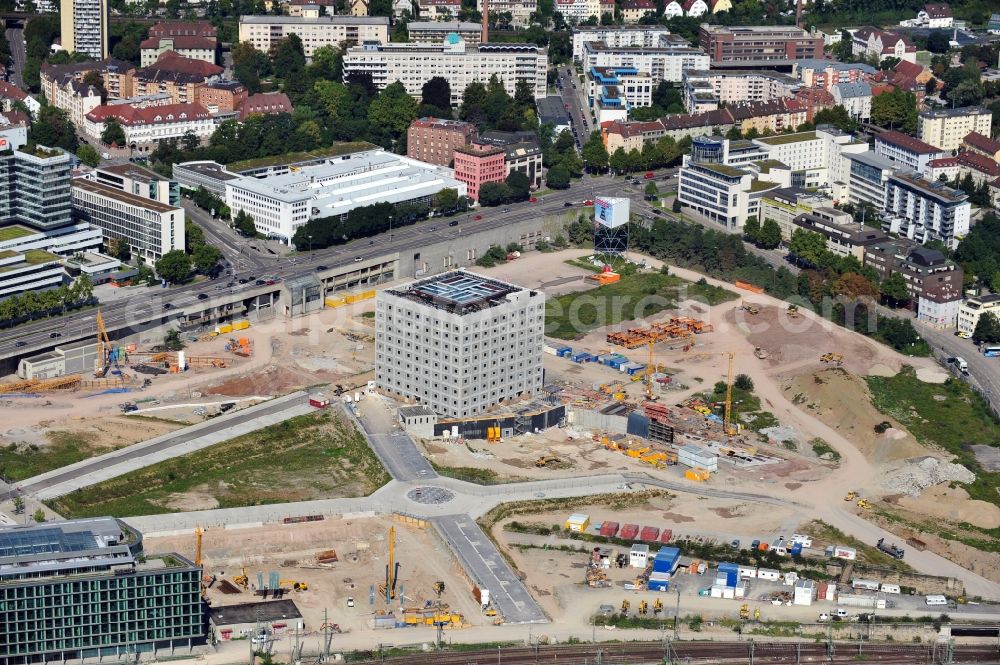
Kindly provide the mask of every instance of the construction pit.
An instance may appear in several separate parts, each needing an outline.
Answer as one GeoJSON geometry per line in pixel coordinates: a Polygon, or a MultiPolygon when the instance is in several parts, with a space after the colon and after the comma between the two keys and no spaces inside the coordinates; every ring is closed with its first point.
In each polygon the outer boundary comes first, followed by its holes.
{"type": "MultiPolygon", "coordinates": [[[[207,591],[207,598],[213,608],[277,599],[270,592],[266,599],[255,593],[260,580],[266,587],[274,573],[286,590],[280,598],[294,601],[303,617],[306,652],[318,652],[325,621],[344,634],[369,634],[368,647],[378,641],[404,643],[429,639],[432,633],[418,628],[388,628],[375,632],[375,617],[391,609],[400,624],[408,614],[399,608],[436,612],[439,598],[435,590],[436,582],[445,582],[440,598],[442,613],[461,620],[444,627],[445,635],[465,627],[492,624],[493,620],[485,616],[452,555],[430,526],[422,527],[385,517],[355,517],[342,519],[330,518],[305,523],[205,529],[202,539],[202,559],[206,576],[217,578],[207,591]],[[388,603],[379,589],[385,582],[388,561],[390,529],[394,532],[393,558],[399,564],[395,598],[388,603]],[[248,580],[245,590],[239,583],[244,570],[248,580]],[[303,591],[293,591],[296,582],[309,587],[303,591]]],[[[144,546],[146,553],[179,552],[195,560],[196,533],[145,537],[144,546]]],[[[220,647],[226,652],[241,653],[247,649],[246,640],[235,640],[220,647]]],[[[291,635],[283,635],[274,646],[274,653],[285,653],[290,647],[291,635]]],[[[435,630],[424,622],[421,628],[435,630]]]]}

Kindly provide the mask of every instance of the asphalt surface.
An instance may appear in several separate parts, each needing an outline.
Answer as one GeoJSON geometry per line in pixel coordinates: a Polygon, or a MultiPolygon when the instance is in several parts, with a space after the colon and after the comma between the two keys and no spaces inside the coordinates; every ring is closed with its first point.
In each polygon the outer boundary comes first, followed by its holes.
{"type": "Polygon", "coordinates": [[[979,388],[984,397],[993,407],[996,412],[1000,414],[1000,358],[984,356],[971,340],[957,337],[952,329],[943,330],[915,321],[918,332],[931,346],[936,348],[949,358],[959,356],[967,361],[972,382],[979,388]]]}
{"type": "Polygon", "coordinates": [[[440,535],[451,548],[470,579],[481,589],[488,589],[491,602],[507,624],[548,623],[544,613],[493,543],[469,515],[458,514],[432,518],[432,522],[440,535]]]}
{"type": "MultiPolygon", "coordinates": [[[[257,287],[252,281],[266,272],[280,280],[314,272],[319,264],[331,268],[351,265],[358,258],[365,260],[391,256],[408,251],[418,251],[437,243],[448,243],[463,234],[499,228],[510,223],[558,213],[565,209],[564,202],[571,201],[578,205],[594,191],[613,196],[622,192],[623,182],[602,176],[579,182],[569,189],[545,194],[538,203],[511,204],[507,213],[504,208],[480,209],[448,219],[431,219],[397,229],[373,238],[356,240],[343,245],[289,258],[258,253],[247,256],[260,271],[235,272],[232,279],[249,278],[251,283],[234,285],[230,290],[223,278],[161,289],[151,288],[137,289],[134,295],[100,306],[109,332],[125,327],[162,322],[177,317],[184,308],[198,303],[197,295],[201,293],[241,299],[249,294],[277,290],[279,286],[257,287]],[[456,227],[449,226],[449,221],[460,221],[456,227]]],[[[89,310],[71,312],[61,317],[24,324],[3,332],[0,338],[0,359],[28,355],[95,335],[94,314],[89,310]]]]}
{"type": "Polygon", "coordinates": [[[11,66],[13,69],[13,74],[9,72],[9,81],[20,88],[24,88],[22,76],[22,72],[26,61],[26,54],[25,45],[23,39],[23,30],[19,28],[9,28],[4,32],[10,46],[11,56],[11,66]]]}
{"type": "Polygon", "coordinates": [[[298,392],[229,414],[223,415],[191,427],[185,428],[168,436],[159,438],[149,445],[138,444],[52,472],[28,479],[18,484],[18,488],[24,493],[35,494],[63,483],[85,476],[98,473],[123,462],[134,461],[150,455],[185,445],[194,435],[199,437],[226,431],[238,425],[249,423],[262,417],[281,413],[290,409],[300,407],[306,397],[306,393],[298,392]]]}
{"type": "Polygon", "coordinates": [[[576,133],[577,143],[580,148],[587,141],[594,128],[591,121],[584,88],[584,84],[581,84],[573,66],[571,65],[557,70],[561,80],[562,87],[560,91],[560,96],[569,115],[576,133]],[[577,87],[573,88],[574,82],[577,87]]]}
{"type": "Polygon", "coordinates": [[[356,419],[374,451],[392,478],[402,482],[436,479],[438,475],[424,457],[408,434],[402,430],[386,430],[380,428],[367,418],[356,419]]]}

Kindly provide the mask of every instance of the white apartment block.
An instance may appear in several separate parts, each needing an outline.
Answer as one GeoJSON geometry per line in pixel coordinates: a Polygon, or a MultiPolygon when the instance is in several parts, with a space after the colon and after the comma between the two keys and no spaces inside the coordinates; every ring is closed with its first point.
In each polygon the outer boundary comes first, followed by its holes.
{"type": "Polygon", "coordinates": [[[239,42],[249,42],[258,50],[268,53],[274,44],[290,34],[297,34],[302,41],[306,58],[310,59],[316,49],[325,46],[337,46],[344,41],[356,44],[361,44],[367,41],[389,42],[389,21],[387,17],[363,17],[339,15],[335,16],[303,17],[279,16],[244,16],[240,18],[239,29],[239,42]]]}
{"type": "MultiPolygon", "coordinates": [[[[574,21],[578,23],[593,17],[600,19],[604,14],[614,14],[615,8],[615,4],[613,0],[555,0],[555,11],[560,12],[567,22],[574,21]]],[[[489,8],[492,12],[492,3],[489,8]]]]}
{"type": "MultiPolygon", "coordinates": [[[[582,61],[584,53],[583,44],[590,42],[601,42],[611,48],[629,47],[638,48],[651,48],[659,46],[661,38],[670,35],[669,30],[661,26],[579,26],[573,29],[572,37],[573,43],[573,59],[578,62],[582,61]]],[[[490,2],[490,7],[492,12],[495,4],[490,2]]]]}
{"type": "MultiPolygon", "coordinates": [[[[489,0],[488,4],[491,15],[501,12],[506,12],[510,13],[512,18],[511,25],[518,27],[527,27],[531,21],[531,15],[538,10],[537,0],[489,0]]],[[[477,8],[481,13],[483,0],[477,0],[477,8]]]]}
{"type": "Polygon", "coordinates": [[[596,116],[599,124],[609,121],[626,119],[631,108],[648,107],[652,105],[652,93],[658,83],[647,73],[637,71],[631,68],[608,68],[596,67],[588,70],[586,76],[588,101],[596,116]]]}
{"type": "Polygon", "coordinates": [[[443,77],[450,83],[453,107],[459,105],[467,85],[475,81],[486,84],[495,73],[503,82],[506,90],[513,97],[518,78],[527,80],[537,100],[547,95],[547,50],[530,44],[497,43],[473,45],[460,41],[453,44],[368,43],[363,46],[349,48],[343,57],[343,72],[345,79],[353,73],[370,73],[377,89],[381,90],[396,81],[401,81],[409,94],[420,99],[423,85],[432,77],[443,77]]]}
{"type": "Polygon", "coordinates": [[[85,54],[95,59],[103,59],[109,55],[109,34],[110,22],[109,5],[107,0],[60,0],[60,42],[63,50],[85,54]]]}
{"type": "Polygon", "coordinates": [[[989,312],[996,316],[1000,317],[1000,294],[991,294],[983,296],[970,297],[963,301],[958,310],[957,323],[957,329],[972,336],[981,316],[985,313],[989,312]]]}
{"type": "Polygon", "coordinates": [[[890,176],[886,185],[884,209],[882,213],[882,227],[884,231],[899,234],[922,244],[930,240],[939,240],[952,249],[956,248],[960,239],[969,232],[971,205],[965,193],[948,187],[942,183],[929,181],[913,171],[897,171],[890,176]]]}
{"type": "Polygon", "coordinates": [[[460,270],[377,292],[375,318],[376,329],[375,380],[378,389],[398,398],[419,402],[442,417],[465,418],[480,414],[497,405],[536,394],[542,389],[543,368],[542,360],[545,298],[544,293],[460,270]]]}
{"type": "Polygon", "coordinates": [[[875,135],[874,150],[875,154],[896,163],[898,166],[922,173],[926,170],[930,161],[948,157],[948,152],[928,143],[898,131],[894,130],[887,130],[875,135]]]}
{"type": "Polygon", "coordinates": [[[329,159],[320,164],[302,166],[295,171],[263,178],[244,176],[228,179],[225,183],[225,201],[234,214],[242,210],[252,217],[258,232],[289,244],[298,228],[314,218],[343,217],[355,208],[380,203],[429,202],[434,195],[447,188],[455,189],[461,197],[467,193],[466,184],[454,179],[454,170],[377,150],[373,150],[329,159]]]}
{"type": "MultiPolygon", "coordinates": [[[[867,204],[873,206],[878,210],[882,210],[885,204],[886,192],[886,185],[890,176],[897,170],[898,166],[893,162],[870,151],[856,154],[850,154],[846,156],[849,163],[849,169],[847,195],[846,200],[855,205],[867,204]]],[[[845,196],[835,197],[840,201],[845,201],[845,196]]]]}
{"type": "Polygon", "coordinates": [[[721,70],[710,70],[706,69],[688,69],[683,72],[684,97],[686,109],[689,113],[703,112],[717,109],[722,105],[736,104],[744,102],[763,102],[785,97],[792,97],[802,86],[802,82],[795,78],[781,73],[765,71],[721,70]]]}
{"type": "Polygon", "coordinates": [[[76,218],[100,229],[105,240],[117,239],[127,242],[133,253],[152,261],[173,250],[185,250],[185,217],[183,209],[83,178],[77,178],[73,180],[72,193],[74,213],[76,218]]]}
{"type": "Polygon", "coordinates": [[[992,112],[982,107],[965,107],[952,109],[927,110],[920,112],[918,119],[918,135],[921,140],[945,151],[957,150],[961,144],[964,137],[970,133],[974,132],[991,137],[992,112]]]}
{"type": "Polygon", "coordinates": [[[872,90],[870,84],[864,81],[839,83],[832,86],[830,90],[836,104],[844,107],[850,117],[858,121],[867,122],[871,116],[872,90]]]}
{"type": "Polygon", "coordinates": [[[702,50],[691,46],[681,38],[670,36],[661,38],[657,47],[612,47],[600,42],[585,42],[583,46],[583,55],[582,62],[585,70],[597,67],[630,68],[650,74],[654,81],[681,82],[685,71],[691,69],[709,69],[709,57],[702,50]]]}

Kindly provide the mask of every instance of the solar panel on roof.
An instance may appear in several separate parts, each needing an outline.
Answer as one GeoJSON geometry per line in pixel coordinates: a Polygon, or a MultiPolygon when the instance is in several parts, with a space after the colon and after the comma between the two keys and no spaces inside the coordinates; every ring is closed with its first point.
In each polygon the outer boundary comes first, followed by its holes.
{"type": "Polygon", "coordinates": [[[486,282],[464,275],[420,285],[416,290],[429,296],[448,300],[460,304],[465,304],[478,300],[499,296],[509,290],[499,285],[486,282]]]}

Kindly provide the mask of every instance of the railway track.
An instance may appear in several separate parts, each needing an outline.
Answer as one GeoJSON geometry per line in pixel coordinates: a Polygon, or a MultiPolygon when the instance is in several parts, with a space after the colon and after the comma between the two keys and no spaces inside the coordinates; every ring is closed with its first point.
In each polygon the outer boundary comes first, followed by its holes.
{"type": "Polygon", "coordinates": [[[812,642],[634,642],[506,648],[453,652],[415,653],[411,655],[384,657],[372,652],[363,665],[407,665],[432,661],[436,665],[524,665],[558,663],[562,665],[591,664],[613,665],[669,662],[701,664],[720,663],[768,665],[774,663],[848,663],[867,662],[885,665],[934,665],[940,663],[963,663],[1000,664],[1000,645],[956,645],[949,656],[944,645],[834,643],[831,650],[828,644],[812,642]]]}

